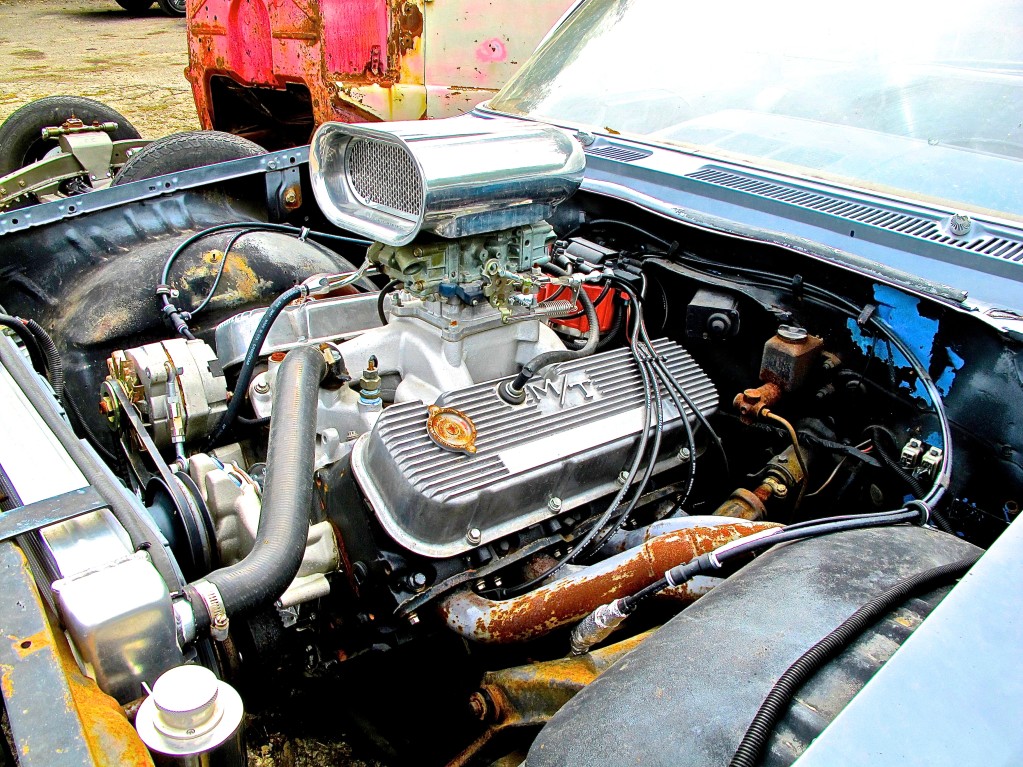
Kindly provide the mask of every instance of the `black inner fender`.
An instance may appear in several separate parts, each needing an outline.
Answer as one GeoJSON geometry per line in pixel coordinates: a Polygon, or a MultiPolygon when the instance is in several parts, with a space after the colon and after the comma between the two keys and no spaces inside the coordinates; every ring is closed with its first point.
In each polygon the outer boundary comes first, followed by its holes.
{"type": "MultiPolygon", "coordinates": [[[[680,767],[716,767],[728,763],[767,692],[790,664],[866,602],[908,576],[979,553],[979,549],[953,536],[913,526],[847,532],[779,547],[750,564],[666,625],[573,698],[541,731],[529,752],[526,767],[607,766],[629,764],[680,767]]],[[[874,627],[807,682],[768,743],[763,765],[790,765],[942,598],[947,588],[911,601],[874,627]]]]}

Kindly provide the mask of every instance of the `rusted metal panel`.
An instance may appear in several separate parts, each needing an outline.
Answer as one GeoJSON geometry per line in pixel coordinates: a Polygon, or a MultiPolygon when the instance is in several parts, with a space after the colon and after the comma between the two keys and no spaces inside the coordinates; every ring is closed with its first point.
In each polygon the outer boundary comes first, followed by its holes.
{"type": "MultiPolygon", "coordinates": [[[[216,124],[210,79],[221,75],[245,87],[284,90],[291,84],[307,87],[315,125],[327,121],[404,120],[460,114],[494,93],[505,82],[569,5],[571,0],[520,0],[501,3],[455,0],[190,0],[187,19],[189,60],[186,76],[191,84],[200,122],[207,130],[216,124]]],[[[289,120],[292,115],[274,115],[289,120]]]]}
{"type": "Polygon", "coordinates": [[[373,74],[381,74],[387,67],[386,57],[388,50],[388,0],[368,0],[364,2],[353,2],[341,3],[321,2],[322,26],[322,47],[326,71],[335,76],[373,74]]]}
{"type": "Polygon", "coordinates": [[[148,751],[139,739],[120,706],[81,672],[63,635],[53,630],[23,554],[13,543],[3,541],[0,545],[0,575],[5,586],[4,598],[0,604],[0,682],[19,764],[23,767],[72,767],[116,765],[153,765],[148,751]]]}

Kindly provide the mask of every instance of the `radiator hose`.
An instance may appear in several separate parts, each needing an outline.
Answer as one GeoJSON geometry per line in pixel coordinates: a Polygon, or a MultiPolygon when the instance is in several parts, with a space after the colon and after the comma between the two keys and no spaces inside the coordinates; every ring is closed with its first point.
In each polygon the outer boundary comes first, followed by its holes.
{"type": "Polygon", "coordinates": [[[255,545],[241,561],[213,572],[186,588],[186,595],[192,606],[198,628],[205,628],[211,621],[217,630],[217,612],[224,624],[227,617],[249,612],[269,604],[281,596],[297,575],[306,547],[314,488],[314,464],[316,413],[319,386],[327,371],[325,359],[316,347],[299,347],[288,352],[276,374],[267,459],[267,472],[255,545]]]}

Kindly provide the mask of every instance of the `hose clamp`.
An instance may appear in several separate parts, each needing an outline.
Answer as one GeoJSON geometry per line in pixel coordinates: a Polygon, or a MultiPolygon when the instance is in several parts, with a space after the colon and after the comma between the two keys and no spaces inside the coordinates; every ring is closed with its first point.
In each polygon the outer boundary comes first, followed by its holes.
{"type": "Polygon", "coordinates": [[[227,639],[229,628],[229,620],[218,588],[213,584],[205,580],[201,580],[192,585],[206,607],[210,617],[210,633],[213,639],[221,642],[227,639]]]}

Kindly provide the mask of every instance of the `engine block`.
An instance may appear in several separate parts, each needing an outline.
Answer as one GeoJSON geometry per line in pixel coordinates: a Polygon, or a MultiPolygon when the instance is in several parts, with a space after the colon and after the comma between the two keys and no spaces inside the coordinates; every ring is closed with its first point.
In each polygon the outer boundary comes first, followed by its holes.
{"type": "MultiPolygon", "coordinates": [[[[476,429],[475,454],[456,453],[434,442],[427,430],[428,408],[423,402],[407,402],[385,409],[371,432],[358,439],[352,454],[352,473],[383,529],[407,550],[433,558],[454,556],[583,505],[615,491],[618,478],[646,421],[641,377],[628,349],[620,349],[561,364],[549,375],[527,383],[525,404],[512,406],[497,395],[496,381],[446,393],[435,404],[466,415],[476,429]]],[[[716,410],[718,398],[713,382],[682,347],[668,340],[658,340],[654,348],[696,406],[706,417],[716,410]]],[[[660,469],[677,464],[676,452],[685,437],[681,416],[668,396],[662,401],[664,426],[660,469]]]]}

